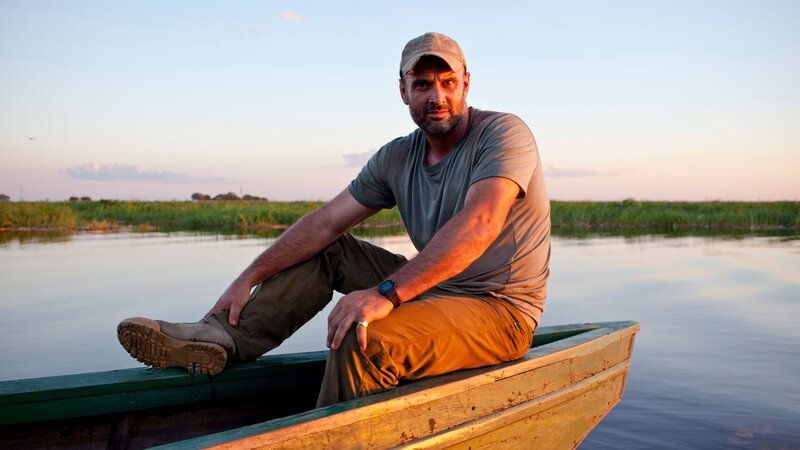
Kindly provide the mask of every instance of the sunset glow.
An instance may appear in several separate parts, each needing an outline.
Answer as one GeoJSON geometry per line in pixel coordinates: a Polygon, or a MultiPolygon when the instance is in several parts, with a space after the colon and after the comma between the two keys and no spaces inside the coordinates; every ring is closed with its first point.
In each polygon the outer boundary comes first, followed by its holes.
{"type": "Polygon", "coordinates": [[[355,2],[345,9],[336,3],[212,2],[189,3],[27,2],[0,1],[0,192],[16,200],[63,200],[71,196],[145,200],[188,199],[192,193],[242,192],[277,200],[328,199],[343,189],[373,151],[392,139],[410,132],[414,126],[397,90],[397,67],[404,42],[427,31],[441,31],[460,41],[473,78],[468,103],[477,108],[512,112],[525,120],[537,137],[551,199],[614,200],[628,198],[663,200],[796,200],[800,198],[800,29],[800,4],[793,2],[674,2],[468,3],[455,10],[448,4],[355,2]]]}

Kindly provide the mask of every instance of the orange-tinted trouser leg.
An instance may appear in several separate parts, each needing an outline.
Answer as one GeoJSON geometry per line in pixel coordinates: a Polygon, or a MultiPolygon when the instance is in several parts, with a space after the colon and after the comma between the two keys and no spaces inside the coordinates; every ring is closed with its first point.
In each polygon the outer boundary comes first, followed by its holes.
{"type": "Polygon", "coordinates": [[[489,296],[452,294],[434,288],[412,301],[404,303],[383,319],[369,324],[367,350],[360,352],[353,329],[347,334],[341,347],[329,353],[326,371],[317,406],[323,406],[393,388],[401,381],[409,381],[462,369],[474,368],[519,359],[529,350],[532,338],[532,332],[520,312],[507,303],[489,296]]]}

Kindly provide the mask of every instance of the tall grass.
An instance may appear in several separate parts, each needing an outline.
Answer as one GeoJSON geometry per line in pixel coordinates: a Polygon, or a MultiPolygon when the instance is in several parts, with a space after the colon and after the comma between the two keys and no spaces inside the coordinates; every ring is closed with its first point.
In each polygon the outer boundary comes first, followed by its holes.
{"type": "Polygon", "coordinates": [[[659,202],[626,200],[618,202],[573,202],[551,201],[551,215],[553,228],[612,228],[623,229],[628,228],[664,231],[687,230],[800,230],[800,202],[659,202]]]}
{"type": "Polygon", "coordinates": [[[321,205],[321,202],[269,202],[235,201],[193,202],[183,201],[161,202],[126,201],[100,201],[98,202],[77,202],[70,204],[82,224],[91,221],[114,221],[122,225],[137,227],[151,227],[164,231],[192,231],[251,232],[273,228],[287,227],[304,215],[321,205]]]}
{"type": "Polygon", "coordinates": [[[0,229],[37,229],[60,230],[68,230],[76,228],[78,224],[78,218],[68,204],[62,203],[34,202],[22,202],[12,203],[3,201],[0,205],[0,229]]]}
{"type": "MultiPolygon", "coordinates": [[[[12,202],[0,203],[0,229],[37,229],[44,230],[67,229],[115,229],[122,227],[144,230],[179,231],[204,231],[230,233],[255,233],[288,227],[304,215],[321,206],[323,202],[285,202],[229,201],[198,202],[180,201],[157,202],[102,200],[91,202],[12,202]]],[[[364,223],[368,227],[403,226],[396,210],[380,211],[364,223]]]]}
{"type": "MultiPolygon", "coordinates": [[[[287,227],[304,215],[320,206],[323,202],[290,202],[222,201],[199,202],[181,201],[159,202],[101,200],[92,202],[12,202],[0,203],[0,229],[74,230],[79,229],[115,229],[121,227],[143,230],[180,231],[204,231],[226,233],[260,233],[287,227]]],[[[575,202],[551,201],[553,229],[635,229],[659,231],[715,230],[800,230],[800,202],[651,202],[628,200],[617,202],[575,202]]],[[[392,230],[402,230],[402,221],[396,209],[382,211],[366,221],[364,229],[368,230],[388,227],[392,230]]]]}

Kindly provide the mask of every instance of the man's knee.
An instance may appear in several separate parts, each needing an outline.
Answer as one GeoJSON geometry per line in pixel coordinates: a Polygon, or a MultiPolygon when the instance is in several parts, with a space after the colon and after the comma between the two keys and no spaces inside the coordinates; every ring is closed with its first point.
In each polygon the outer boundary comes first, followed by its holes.
{"type": "Polygon", "coordinates": [[[332,358],[336,360],[337,365],[343,365],[349,368],[354,368],[361,372],[367,369],[367,365],[374,365],[372,359],[381,359],[375,357],[386,351],[380,337],[376,333],[372,333],[368,330],[366,349],[362,353],[355,332],[356,327],[354,325],[347,333],[343,339],[339,348],[335,350],[331,350],[329,358],[332,358]]]}
{"type": "Polygon", "coordinates": [[[346,334],[341,343],[339,348],[331,351],[332,355],[336,358],[343,361],[349,360],[358,353],[360,353],[360,349],[357,340],[355,332],[355,326],[353,326],[346,334]]]}
{"type": "Polygon", "coordinates": [[[353,386],[357,392],[357,396],[366,395],[393,387],[398,384],[398,369],[386,344],[378,333],[374,333],[371,337],[368,330],[367,348],[362,352],[358,343],[354,326],[346,335],[338,349],[330,352],[328,361],[336,370],[336,376],[348,379],[345,383],[353,386]]]}

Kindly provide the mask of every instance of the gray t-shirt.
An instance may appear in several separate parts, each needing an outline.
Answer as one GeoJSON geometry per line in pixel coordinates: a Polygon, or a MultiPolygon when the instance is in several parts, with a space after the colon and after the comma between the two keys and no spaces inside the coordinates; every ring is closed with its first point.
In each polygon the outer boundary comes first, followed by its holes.
{"type": "Polygon", "coordinates": [[[520,197],[515,201],[499,236],[480,257],[461,273],[439,284],[439,288],[453,293],[486,294],[508,301],[526,316],[530,325],[538,324],[546,298],[546,283],[549,273],[550,237],[550,206],[546,191],[537,147],[531,132],[522,120],[513,115],[470,108],[468,130],[461,142],[442,160],[430,167],[425,166],[426,139],[419,128],[407,136],[398,138],[385,145],[372,157],[349,187],[350,192],[358,202],[367,207],[377,209],[397,206],[414,246],[421,251],[444,224],[463,208],[468,189],[474,182],[491,177],[502,177],[512,180],[521,188],[520,197]]]}

